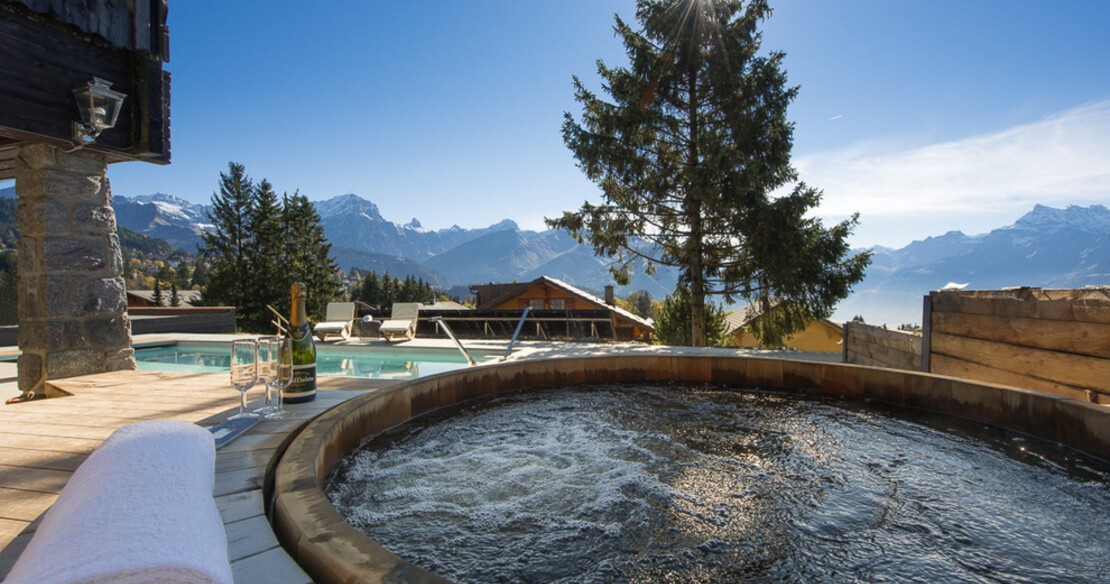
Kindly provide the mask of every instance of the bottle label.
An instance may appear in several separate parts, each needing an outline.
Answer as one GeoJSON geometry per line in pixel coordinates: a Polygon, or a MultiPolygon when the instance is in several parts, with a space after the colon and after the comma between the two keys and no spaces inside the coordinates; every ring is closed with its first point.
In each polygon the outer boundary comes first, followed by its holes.
{"type": "Polygon", "coordinates": [[[292,380],[290,384],[284,393],[289,396],[301,396],[315,393],[316,387],[316,363],[293,365],[292,380]]]}

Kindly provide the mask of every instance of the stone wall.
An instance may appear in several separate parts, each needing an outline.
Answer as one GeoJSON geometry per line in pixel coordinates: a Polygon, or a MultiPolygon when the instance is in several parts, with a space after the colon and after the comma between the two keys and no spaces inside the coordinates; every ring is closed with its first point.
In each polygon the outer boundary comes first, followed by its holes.
{"type": "Polygon", "coordinates": [[[19,389],[26,395],[33,392],[41,397],[44,380],[122,369],[134,369],[121,255],[104,157],[83,151],[69,152],[49,145],[37,144],[23,147],[16,160],[17,227],[21,236],[18,242],[19,288],[19,389]]]}

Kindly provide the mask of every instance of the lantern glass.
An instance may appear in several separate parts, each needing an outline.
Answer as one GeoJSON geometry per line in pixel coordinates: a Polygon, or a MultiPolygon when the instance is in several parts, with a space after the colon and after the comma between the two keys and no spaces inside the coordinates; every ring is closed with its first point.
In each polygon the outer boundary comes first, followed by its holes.
{"type": "Polygon", "coordinates": [[[75,139],[88,143],[94,142],[102,131],[114,127],[126,95],[120,92],[110,89],[112,83],[95,77],[85,85],[73,90],[75,101],[81,117],[80,122],[75,123],[74,134],[75,139]]]}

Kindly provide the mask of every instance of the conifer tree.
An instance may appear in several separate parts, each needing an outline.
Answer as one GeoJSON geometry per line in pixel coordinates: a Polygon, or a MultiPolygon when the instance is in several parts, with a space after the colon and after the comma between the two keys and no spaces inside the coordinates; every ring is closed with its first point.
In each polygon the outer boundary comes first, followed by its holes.
{"type": "Polygon", "coordinates": [[[283,211],[277,196],[268,180],[262,179],[254,189],[253,203],[248,214],[248,228],[251,234],[248,261],[250,274],[249,285],[250,307],[244,307],[244,327],[254,331],[264,331],[269,329],[272,316],[266,305],[279,307],[289,303],[289,283],[283,271],[286,248],[285,235],[283,231],[283,211]]]}
{"type": "Polygon", "coordinates": [[[317,320],[323,318],[327,303],[342,297],[344,287],[338,276],[339,271],[335,260],[330,256],[331,245],[325,236],[321,220],[313,205],[306,197],[296,192],[292,195],[285,194],[283,198],[283,233],[285,237],[285,271],[288,276],[285,287],[286,294],[292,282],[300,281],[307,285],[306,311],[312,319],[317,320]]]}
{"type": "Polygon", "coordinates": [[[704,346],[707,335],[706,296],[722,295],[728,303],[739,297],[759,302],[766,316],[756,334],[770,342],[803,327],[807,319],[826,316],[863,276],[869,254],[848,255],[847,237],[857,223],[857,216],[830,228],[806,214],[820,202],[821,192],[800,182],[790,163],[793,125],[787,121],[786,109],[798,90],[787,86],[782,53],[761,54],[757,25],[771,14],[766,0],[638,0],[636,15],[643,29],[638,32],[617,17],[615,29],[629,56],[629,67],[610,68],[599,61],[598,72],[611,102],[598,97],[575,77],[575,98],[583,107],[581,122],[566,113],[562,136],[586,175],[601,187],[602,204],[585,203],[579,210],[546,222],[590,243],[597,254],[618,259],[612,271],[618,283],[627,284],[634,262],[646,262],[649,273],[657,264],[680,268],[679,290],[689,293],[691,345],[704,346]]]}
{"type": "Polygon", "coordinates": [[[169,305],[172,307],[179,307],[181,304],[181,298],[178,292],[177,281],[172,279],[170,292],[169,305]]]}
{"type": "Polygon", "coordinates": [[[206,304],[222,304],[236,307],[236,322],[240,326],[249,321],[249,310],[244,310],[253,303],[249,295],[252,289],[250,262],[252,235],[250,231],[250,216],[254,203],[254,185],[241,164],[229,162],[228,172],[220,174],[219,193],[212,193],[210,216],[214,229],[204,234],[204,246],[201,252],[208,263],[206,276],[207,284],[203,293],[206,304]]]}
{"type": "MultiPolygon", "coordinates": [[[[692,345],[690,318],[690,296],[688,292],[680,289],[673,295],[662,300],[656,313],[654,343],[666,345],[688,346],[692,345]]],[[[723,346],[727,340],[726,335],[727,324],[723,310],[714,303],[706,303],[706,346],[723,346]]]]}
{"type": "Polygon", "coordinates": [[[155,278],[153,284],[151,306],[163,306],[164,304],[163,294],[161,288],[161,281],[157,278],[155,278]]]}

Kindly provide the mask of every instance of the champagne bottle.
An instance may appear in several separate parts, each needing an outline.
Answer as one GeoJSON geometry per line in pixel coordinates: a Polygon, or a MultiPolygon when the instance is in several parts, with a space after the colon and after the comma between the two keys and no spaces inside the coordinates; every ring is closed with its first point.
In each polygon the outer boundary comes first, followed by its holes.
{"type": "Polygon", "coordinates": [[[290,320],[290,333],[292,340],[293,366],[292,381],[283,393],[283,400],[287,403],[296,403],[314,400],[316,393],[316,350],[308,321],[305,307],[306,291],[305,284],[297,282],[292,285],[292,306],[290,320]]]}

